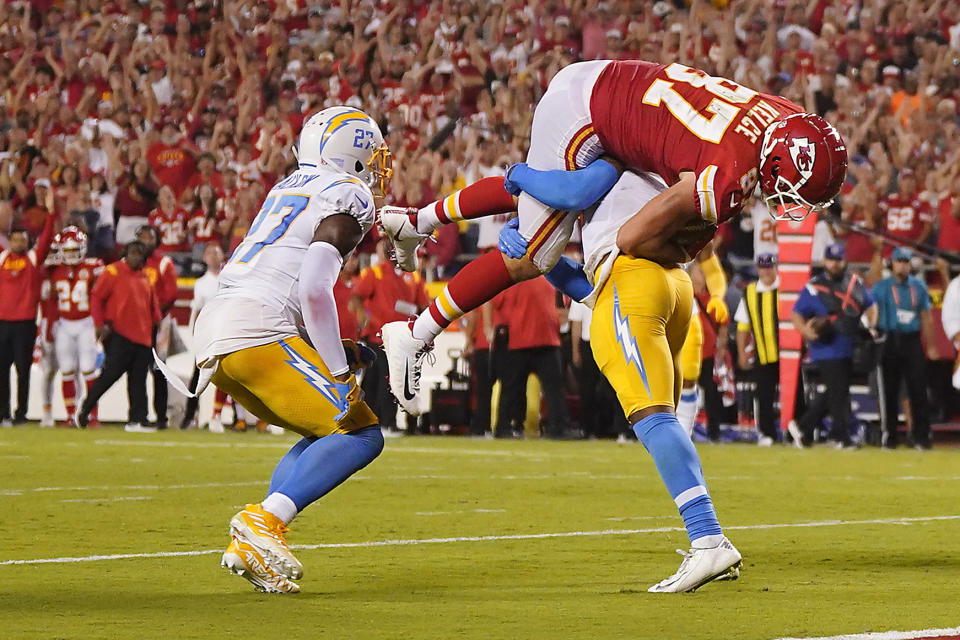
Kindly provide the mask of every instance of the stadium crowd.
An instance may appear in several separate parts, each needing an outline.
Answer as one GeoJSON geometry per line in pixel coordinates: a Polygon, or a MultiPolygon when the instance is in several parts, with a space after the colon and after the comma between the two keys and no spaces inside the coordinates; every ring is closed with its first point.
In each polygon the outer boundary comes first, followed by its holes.
{"type": "MultiPolygon", "coordinates": [[[[574,61],[604,58],[680,62],[792,100],[837,125],[850,151],[850,174],[837,204],[818,224],[813,261],[819,262],[828,246],[844,243],[847,262],[863,267],[869,285],[881,279],[881,263],[901,243],[932,257],[924,269],[936,305],[960,254],[960,6],[948,0],[720,0],[713,1],[569,0],[416,1],[406,0],[150,0],[20,0],[0,5],[0,249],[7,249],[19,229],[38,239],[51,212],[56,231],[74,223],[87,231],[90,255],[112,262],[146,223],[160,230],[159,254],[169,255],[183,277],[204,273],[204,246],[215,243],[229,256],[247,231],[268,188],[297,165],[291,148],[305,118],[324,107],[347,103],[378,119],[394,157],[391,203],[419,207],[524,158],[534,107],[555,72],[574,61]]],[[[422,280],[450,277],[468,256],[495,246],[501,220],[486,220],[478,225],[444,228],[436,243],[427,243],[422,280]]],[[[724,229],[716,246],[737,293],[755,272],[757,222],[746,213],[724,229]]],[[[735,332],[715,331],[710,356],[736,367],[735,332]]],[[[359,319],[352,335],[376,335],[364,325],[377,310],[364,307],[364,299],[345,295],[345,307],[359,319]]],[[[494,332],[473,318],[470,347],[484,348],[494,332]]],[[[948,364],[954,357],[949,340],[927,355],[948,364]]],[[[363,244],[362,267],[376,254],[376,239],[363,244]]],[[[416,291],[407,305],[423,307],[416,291]]],[[[934,371],[948,379],[947,365],[934,371]]]]}

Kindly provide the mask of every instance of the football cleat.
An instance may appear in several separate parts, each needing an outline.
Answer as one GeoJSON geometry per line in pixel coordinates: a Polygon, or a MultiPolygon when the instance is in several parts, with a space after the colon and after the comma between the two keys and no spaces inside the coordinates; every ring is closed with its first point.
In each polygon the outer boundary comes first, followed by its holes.
{"type": "Polygon", "coordinates": [[[52,413],[49,409],[44,409],[42,417],[40,423],[40,427],[46,428],[53,427],[55,423],[52,413]]]}
{"type": "Polygon", "coordinates": [[[380,210],[380,227],[393,245],[397,264],[403,271],[412,272],[417,269],[417,251],[430,235],[418,232],[416,224],[416,209],[390,206],[383,206],[380,210]]]}
{"type": "Polygon", "coordinates": [[[421,414],[419,399],[420,381],[424,359],[432,350],[433,346],[415,338],[412,334],[410,323],[401,321],[384,324],[381,331],[383,347],[387,357],[389,385],[392,393],[403,410],[412,416],[421,414]]]}
{"type": "Polygon", "coordinates": [[[289,548],[285,539],[285,534],[288,530],[284,522],[271,513],[263,509],[260,504],[247,506],[230,520],[230,533],[241,541],[248,543],[257,549],[271,569],[287,578],[298,579],[302,577],[303,569],[302,565],[289,548]]]}
{"type": "Polygon", "coordinates": [[[738,579],[742,556],[725,536],[719,545],[715,547],[703,549],[693,548],[687,552],[676,550],[685,557],[677,572],[673,575],[649,588],[648,592],[665,593],[691,592],[710,581],[719,580],[733,580],[738,579]]]}
{"type": "Polygon", "coordinates": [[[223,425],[219,416],[212,417],[206,428],[212,433],[224,433],[224,429],[223,425]]]}
{"type": "Polygon", "coordinates": [[[298,585],[271,569],[257,549],[251,545],[233,536],[230,544],[222,556],[221,565],[233,573],[246,579],[259,591],[269,593],[297,593],[301,590],[298,585]]]}

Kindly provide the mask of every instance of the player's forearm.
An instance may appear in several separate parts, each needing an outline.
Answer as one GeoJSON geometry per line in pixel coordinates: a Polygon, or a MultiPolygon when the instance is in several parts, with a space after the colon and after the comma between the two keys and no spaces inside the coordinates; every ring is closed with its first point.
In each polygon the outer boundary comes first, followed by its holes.
{"type": "Polygon", "coordinates": [[[334,377],[346,373],[348,368],[341,341],[337,308],[333,293],[333,287],[339,275],[342,265],[342,256],[334,246],[325,242],[313,242],[307,250],[301,267],[298,292],[305,329],[315,349],[334,377]]]}

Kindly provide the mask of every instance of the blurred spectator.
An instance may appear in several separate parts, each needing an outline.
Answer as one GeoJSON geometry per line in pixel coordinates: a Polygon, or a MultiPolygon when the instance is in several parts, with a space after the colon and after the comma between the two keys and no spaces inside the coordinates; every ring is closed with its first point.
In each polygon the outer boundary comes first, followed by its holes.
{"type": "Polygon", "coordinates": [[[47,190],[43,200],[47,213],[39,238],[34,246],[30,248],[30,234],[22,228],[14,228],[10,234],[10,245],[8,249],[0,251],[0,425],[5,426],[25,423],[28,405],[30,384],[30,369],[37,330],[36,322],[41,286],[45,273],[44,262],[50,249],[56,217],[52,192],[47,190]],[[10,365],[15,367],[17,375],[17,404],[11,419],[10,386],[10,365]]]}
{"type": "Polygon", "coordinates": [[[572,364],[577,374],[580,397],[581,425],[586,437],[615,437],[630,431],[629,426],[617,402],[615,393],[607,380],[601,373],[595,361],[590,343],[590,330],[593,310],[578,302],[572,300],[568,316],[571,327],[571,352],[572,364]]]}
{"type": "MultiPolygon", "coordinates": [[[[176,324],[169,314],[177,297],[177,272],[172,260],[158,249],[160,241],[160,230],[150,225],[144,225],[137,230],[137,239],[143,246],[146,252],[146,257],[142,270],[145,275],[153,286],[161,320],[157,323],[156,348],[159,357],[165,361],[176,331],[176,324]]],[[[165,429],[167,425],[168,384],[165,376],[156,369],[151,358],[149,369],[153,377],[154,397],[154,408],[156,416],[156,425],[158,429],[165,429]]]]}
{"type": "Polygon", "coordinates": [[[820,384],[825,387],[823,392],[818,391],[797,422],[790,421],[789,430],[798,446],[812,446],[814,433],[825,415],[829,414],[832,420],[831,438],[844,447],[852,446],[850,434],[850,384],[853,373],[853,355],[854,339],[864,318],[868,327],[876,327],[877,307],[866,286],[856,274],[847,273],[843,245],[835,244],[827,248],[824,259],[824,272],[810,280],[803,290],[794,306],[791,318],[792,323],[805,339],[811,363],[816,366],[820,384]]]}
{"type": "Polygon", "coordinates": [[[149,164],[144,158],[138,158],[132,164],[130,171],[122,176],[119,181],[117,194],[115,200],[116,214],[118,218],[116,226],[116,245],[124,245],[136,239],[136,232],[139,227],[148,223],[149,214],[155,207],[160,185],[157,183],[149,164]]]}
{"type": "Polygon", "coordinates": [[[465,315],[462,320],[465,337],[464,355],[467,360],[470,372],[471,416],[470,433],[474,436],[483,436],[489,433],[491,425],[491,409],[493,381],[491,366],[490,340],[492,336],[493,313],[491,304],[487,304],[465,315]]]}
{"type": "MultiPolygon", "coordinates": [[[[203,261],[206,267],[204,275],[197,279],[194,284],[193,296],[190,306],[191,311],[189,325],[191,332],[197,317],[205,304],[211,300],[217,291],[219,283],[219,274],[224,262],[224,254],[219,244],[211,242],[206,244],[203,249],[203,261]]],[[[220,433],[224,431],[221,419],[221,413],[227,397],[226,393],[217,388],[215,393],[212,416],[206,426],[211,432],[220,433]]],[[[180,427],[184,430],[194,425],[199,402],[199,397],[187,397],[185,412],[180,427]]],[[[188,388],[192,390],[199,382],[200,370],[195,364],[193,375],[188,388]]]]}
{"type": "Polygon", "coordinates": [[[777,441],[777,416],[775,410],[779,378],[779,322],[778,318],[779,280],[777,270],[777,255],[763,252],[756,257],[756,264],[759,280],[748,285],[734,315],[737,328],[738,365],[741,370],[749,371],[756,388],[756,420],[759,434],[758,445],[768,446],[777,441]]]}
{"type": "Polygon", "coordinates": [[[960,275],[950,282],[944,294],[941,318],[944,332],[953,345],[957,353],[957,364],[954,368],[954,372],[952,381],[954,388],[960,389],[960,275]]]}
{"type": "Polygon", "coordinates": [[[161,317],[154,289],[143,269],[146,259],[146,249],[141,242],[135,241],[125,246],[123,258],[107,266],[94,287],[91,298],[91,309],[98,336],[104,344],[105,358],[101,373],[90,389],[80,408],[77,419],[79,426],[86,427],[90,413],[101,397],[123,374],[127,373],[127,390],[129,405],[128,422],[124,430],[132,432],[153,431],[152,427],[147,426],[146,372],[152,361],[151,348],[155,328],[161,317]]]}
{"type": "Polygon", "coordinates": [[[528,376],[533,372],[539,379],[542,393],[546,399],[548,415],[542,429],[543,437],[554,439],[568,439],[581,437],[581,433],[570,430],[560,350],[559,319],[556,306],[556,291],[543,277],[534,279],[519,283],[501,293],[492,301],[495,326],[505,327],[508,339],[507,350],[502,354],[500,399],[495,437],[508,438],[522,432],[522,416],[516,413],[516,408],[525,406],[524,398],[528,376]]]}
{"type": "MultiPolygon", "coordinates": [[[[884,199],[879,206],[885,217],[885,229],[888,234],[907,243],[918,245],[925,244],[930,237],[933,227],[933,216],[928,203],[919,198],[916,176],[911,169],[903,169],[898,176],[897,191],[884,199]]],[[[893,250],[889,245],[884,252],[885,258],[893,250]]]]}
{"type": "Polygon", "coordinates": [[[896,448],[899,442],[898,431],[899,403],[901,380],[906,387],[913,428],[912,439],[916,448],[927,449],[931,448],[930,423],[927,393],[926,360],[923,345],[925,341],[930,359],[935,360],[938,356],[935,346],[929,293],[923,281],[911,275],[912,250],[899,246],[892,254],[892,274],[873,286],[872,295],[878,307],[877,329],[885,336],[880,363],[881,419],[883,430],[882,446],[891,449],[896,448]]]}
{"type": "Polygon", "coordinates": [[[356,304],[366,312],[360,324],[361,338],[377,353],[377,360],[365,373],[362,386],[366,400],[381,421],[381,426],[396,430],[396,405],[390,392],[386,377],[387,373],[386,356],[382,348],[382,342],[378,335],[383,325],[389,322],[406,320],[426,307],[429,302],[420,276],[415,273],[406,273],[394,267],[387,256],[391,244],[386,237],[381,237],[376,246],[378,260],[376,264],[363,270],[353,282],[352,293],[356,304]]]}

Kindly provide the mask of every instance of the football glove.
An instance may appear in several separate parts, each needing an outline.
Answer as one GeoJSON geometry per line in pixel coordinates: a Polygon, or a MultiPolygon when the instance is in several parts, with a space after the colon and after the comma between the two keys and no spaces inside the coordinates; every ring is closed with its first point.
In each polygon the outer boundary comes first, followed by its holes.
{"type": "Polygon", "coordinates": [[[372,365],[376,360],[376,354],[372,349],[362,342],[358,343],[350,339],[343,339],[342,343],[350,373],[355,373],[360,370],[365,369],[372,365]]]}
{"type": "Polygon", "coordinates": [[[718,297],[711,297],[707,304],[706,309],[707,313],[711,316],[715,323],[722,325],[727,323],[729,319],[729,310],[724,300],[718,297]]]}
{"type": "Polygon", "coordinates": [[[498,242],[498,248],[501,253],[513,259],[521,259],[526,253],[528,242],[519,232],[519,218],[514,218],[507,223],[500,232],[498,242]]]}
{"type": "Polygon", "coordinates": [[[351,373],[346,381],[334,381],[334,390],[337,400],[334,404],[340,410],[334,419],[339,422],[350,412],[351,407],[360,401],[363,397],[362,392],[357,384],[355,376],[351,373]]]}

